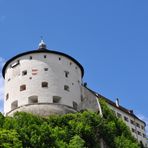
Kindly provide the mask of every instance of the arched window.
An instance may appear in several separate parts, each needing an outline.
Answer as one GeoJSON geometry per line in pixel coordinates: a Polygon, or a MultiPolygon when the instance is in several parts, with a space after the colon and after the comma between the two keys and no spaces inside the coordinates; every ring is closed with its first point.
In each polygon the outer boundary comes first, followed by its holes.
{"type": "Polygon", "coordinates": [[[60,103],[61,99],[61,97],[57,96],[53,96],[53,103],[60,103]]]}
{"type": "Polygon", "coordinates": [[[44,88],[48,88],[48,82],[42,82],[42,87],[44,88]]]}
{"type": "Polygon", "coordinates": [[[31,104],[38,103],[38,96],[30,96],[28,99],[28,103],[31,104]]]}

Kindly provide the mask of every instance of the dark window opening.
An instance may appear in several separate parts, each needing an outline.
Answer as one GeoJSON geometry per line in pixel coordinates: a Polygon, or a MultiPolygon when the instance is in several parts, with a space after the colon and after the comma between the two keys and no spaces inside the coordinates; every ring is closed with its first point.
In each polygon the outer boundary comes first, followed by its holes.
{"type": "Polygon", "coordinates": [[[32,56],[30,56],[30,61],[32,58],[32,56]]]}
{"type": "Polygon", "coordinates": [[[135,132],[135,129],[132,128],[132,132],[136,133],[135,132]]]}
{"type": "Polygon", "coordinates": [[[76,111],[78,106],[78,105],[74,100],[73,102],[73,107],[76,111]]]}
{"type": "Polygon", "coordinates": [[[60,60],[61,60],[60,56],[59,59],[60,60]]]}
{"type": "Polygon", "coordinates": [[[140,127],[139,123],[136,123],[136,126],[140,128],[140,127]]]}
{"type": "Polygon", "coordinates": [[[128,117],[124,116],[124,120],[128,122],[129,122],[129,121],[128,117]]]}
{"type": "Polygon", "coordinates": [[[120,118],[122,118],[122,115],[119,113],[117,113],[117,117],[120,118]]]}
{"type": "Polygon", "coordinates": [[[20,87],[20,91],[22,91],[26,90],[26,85],[21,85],[20,87]]]}
{"type": "Polygon", "coordinates": [[[38,103],[38,96],[30,96],[28,99],[28,103],[31,104],[38,103]]]}
{"type": "Polygon", "coordinates": [[[141,135],[141,132],[138,131],[138,135],[141,135]]]}
{"type": "Polygon", "coordinates": [[[133,120],[130,120],[131,124],[135,125],[133,124],[135,124],[133,120]]]}
{"type": "Polygon", "coordinates": [[[146,138],[146,136],[147,135],[143,134],[143,137],[146,138]]]}
{"type": "Polygon", "coordinates": [[[27,75],[27,70],[23,70],[25,71],[22,71],[22,76],[27,75]]]}
{"type": "Polygon", "coordinates": [[[82,94],[81,96],[81,101],[82,103],[85,99],[82,94]]]}
{"type": "Polygon", "coordinates": [[[48,68],[44,68],[44,71],[48,71],[48,68]]]}
{"type": "Polygon", "coordinates": [[[61,99],[61,97],[57,96],[53,96],[53,103],[60,103],[61,99]]]}
{"type": "Polygon", "coordinates": [[[45,56],[44,54],[44,58],[47,58],[46,54],[45,56]]]}
{"type": "Polygon", "coordinates": [[[11,104],[11,110],[16,109],[18,106],[18,101],[17,100],[15,101],[11,104]]]}
{"type": "Polygon", "coordinates": [[[47,88],[48,86],[48,82],[42,82],[42,86],[43,88],[47,88]]]}
{"type": "Polygon", "coordinates": [[[69,74],[69,72],[68,71],[64,71],[65,73],[65,77],[68,78],[69,74]]]}
{"type": "Polygon", "coordinates": [[[69,91],[69,86],[68,85],[64,85],[64,90],[69,91]]]}
{"type": "Polygon", "coordinates": [[[10,99],[9,98],[9,93],[7,93],[6,96],[6,100],[10,99]]]}
{"type": "Polygon", "coordinates": [[[141,129],[145,130],[144,129],[144,126],[141,125],[141,129]]]}

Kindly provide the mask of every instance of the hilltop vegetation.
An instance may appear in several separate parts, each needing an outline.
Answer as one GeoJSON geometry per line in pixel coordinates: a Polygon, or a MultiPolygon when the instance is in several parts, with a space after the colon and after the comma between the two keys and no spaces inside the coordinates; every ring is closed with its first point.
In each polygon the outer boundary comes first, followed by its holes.
{"type": "Polygon", "coordinates": [[[27,113],[22,112],[14,114],[14,117],[5,117],[0,113],[0,147],[3,148],[22,148],[20,147],[29,148],[87,148],[100,148],[100,140],[101,138],[105,141],[109,148],[139,148],[137,141],[133,138],[129,130],[122,120],[118,119],[109,109],[104,102],[101,103],[103,110],[103,119],[99,114],[92,112],[88,111],[84,111],[80,113],[61,115],[55,115],[47,117],[41,117],[37,116],[27,113]]]}

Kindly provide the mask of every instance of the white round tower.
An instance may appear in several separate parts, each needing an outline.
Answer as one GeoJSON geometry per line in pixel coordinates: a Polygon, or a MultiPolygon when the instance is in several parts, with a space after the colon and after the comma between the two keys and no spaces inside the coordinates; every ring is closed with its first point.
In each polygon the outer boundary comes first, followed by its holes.
{"type": "Polygon", "coordinates": [[[77,111],[77,107],[81,100],[81,83],[84,72],[83,68],[80,63],[70,56],[60,52],[48,50],[46,49],[46,45],[42,40],[39,45],[39,49],[19,54],[7,61],[3,69],[3,76],[5,80],[5,92],[4,107],[4,111],[5,115],[13,115],[14,112],[21,111],[30,112],[41,115],[45,116],[51,114],[60,114],[77,111]]]}

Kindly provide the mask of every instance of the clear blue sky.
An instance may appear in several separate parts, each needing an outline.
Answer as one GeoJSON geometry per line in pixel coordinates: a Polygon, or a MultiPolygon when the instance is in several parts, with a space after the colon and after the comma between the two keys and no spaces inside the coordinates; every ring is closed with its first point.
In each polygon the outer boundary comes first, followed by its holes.
{"type": "Polygon", "coordinates": [[[40,40],[40,36],[43,36],[48,48],[60,51],[69,54],[75,58],[84,66],[85,72],[84,81],[88,82],[88,87],[109,98],[114,101],[117,97],[120,98],[120,103],[127,108],[134,110],[136,114],[142,115],[146,118],[148,118],[148,42],[148,1],[144,0],[140,1],[136,0],[133,1],[129,0],[113,0],[115,1],[107,0],[106,1],[100,0],[22,0],[0,0],[0,56],[6,60],[19,53],[30,50],[37,49],[40,40]]]}

